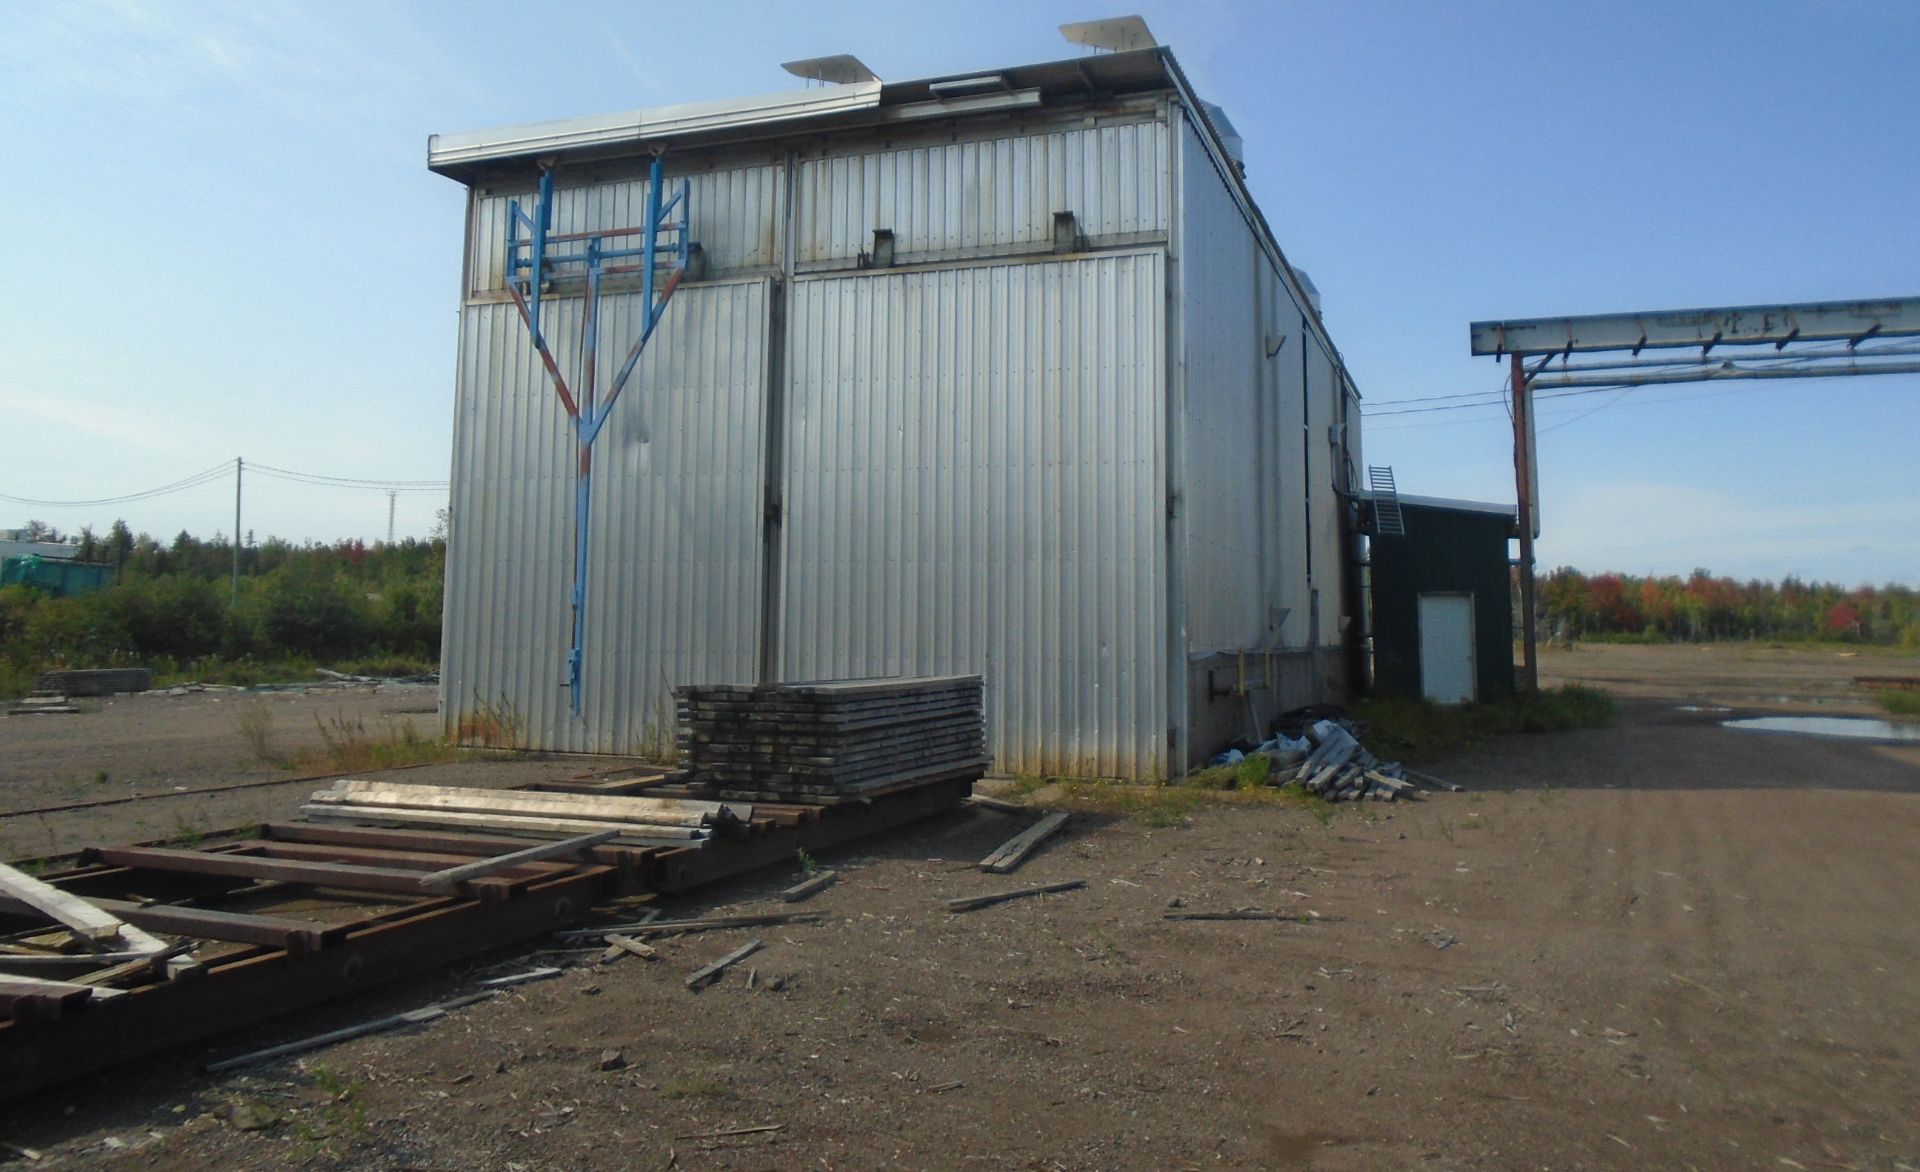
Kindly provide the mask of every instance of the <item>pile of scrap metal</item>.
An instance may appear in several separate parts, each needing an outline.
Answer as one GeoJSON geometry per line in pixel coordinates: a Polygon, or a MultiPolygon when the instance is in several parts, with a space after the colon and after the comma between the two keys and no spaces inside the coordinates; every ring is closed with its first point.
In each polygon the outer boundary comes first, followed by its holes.
{"type": "Polygon", "coordinates": [[[1418,788],[1407,777],[1404,767],[1396,762],[1380,762],[1363,747],[1350,729],[1331,720],[1322,720],[1307,728],[1305,740],[1312,746],[1301,759],[1292,777],[1308,792],[1332,801],[1353,800],[1390,801],[1417,796],[1418,788]]]}
{"type": "Polygon", "coordinates": [[[831,847],[958,806],[970,794],[971,777],[936,779],[857,802],[727,803],[661,794],[665,777],[657,772],[614,778],[574,778],[514,791],[350,781],[311,795],[303,821],[272,822],[203,836],[192,843],[97,847],[49,864],[36,878],[8,868],[0,885],[0,1099],[163,1050],[550,932],[613,898],[681,890],[831,847]]]}
{"type": "Polygon", "coordinates": [[[1330,801],[1391,801],[1418,797],[1422,787],[1457,792],[1463,787],[1407,768],[1399,762],[1379,760],[1360,743],[1357,724],[1329,706],[1316,706],[1315,718],[1293,724],[1295,736],[1277,730],[1271,739],[1248,750],[1232,749],[1214,758],[1209,765],[1241,768],[1244,761],[1265,759],[1268,763],[1265,778],[1270,785],[1296,784],[1307,792],[1330,801]]]}

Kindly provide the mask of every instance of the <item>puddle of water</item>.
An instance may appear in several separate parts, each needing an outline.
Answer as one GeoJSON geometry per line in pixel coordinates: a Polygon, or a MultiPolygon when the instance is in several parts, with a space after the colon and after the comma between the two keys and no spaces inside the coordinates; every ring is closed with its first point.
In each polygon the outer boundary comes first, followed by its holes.
{"type": "Polygon", "coordinates": [[[1773,716],[1723,721],[1722,725],[1728,728],[1886,741],[1920,741],[1920,724],[1897,724],[1887,720],[1863,717],[1807,716],[1773,716]]]}

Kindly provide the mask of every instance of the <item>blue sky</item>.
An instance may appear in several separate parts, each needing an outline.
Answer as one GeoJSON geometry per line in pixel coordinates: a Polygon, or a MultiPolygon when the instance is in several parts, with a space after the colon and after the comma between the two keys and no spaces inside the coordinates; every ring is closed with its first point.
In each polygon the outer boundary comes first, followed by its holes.
{"type": "MultiPolygon", "coordinates": [[[[284,4],[68,0],[0,5],[0,162],[16,197],[0,304],[0,493],[51,500],[110,497],[174,481],[231,458],[345,477],[432,481],[448,474],[462,188],[424,169],[428,133],[787,89],[779,61],[849,50],[891,79],[1072,56],[1055,25],[1128,10],[1033,0],[930,6],[862,3],[284,4]]],[[[1135,3],[1206,96],[1225,106],[1246,140],[1249,181],[1289,255],[1322,289],[1327,320],[1373,410],[1397,400],[1496,388],[1503,368],[1467,354],[1472,319],[1920,294],[1920,2],[1892,0],[1723,3],[1292,0],[1266,3],[1135,3]]],[[[1679,387],[1542,404],[1542,561],[1591,569],[1920,583],[1920,375],[1679,387]]],[[[1501,500],[1514,495],[1506,418],[1498,409],[1376,417],[1365,430],[1368,462],[1393,464],[1404,492],[1501,500]]],[[[306,486],[250,477],[246,528],[302,539],[386,534],[386,494],[306,486]]],[[[231,481],[124,506],[71,509],[0,503],[0,528],[36,517],[70,529],[119,517],[154,532],[231,530],[231,481]]],[[[399,497],[398,532],[425,533],[438,500],[427,492],[399,497]]]]}

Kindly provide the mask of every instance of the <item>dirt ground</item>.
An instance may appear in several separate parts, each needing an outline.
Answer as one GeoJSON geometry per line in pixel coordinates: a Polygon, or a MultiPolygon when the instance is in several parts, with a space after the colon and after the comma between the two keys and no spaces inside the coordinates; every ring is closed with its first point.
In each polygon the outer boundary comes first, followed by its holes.
{"type": "MultiPolygon", "coordinates": [[[[1855,674],[1846,667],[1788,668],[1680,649],[1604,648],[1549,656],[1548,677],[1603,680],[1626,695],[1614,728],[1503,741],[1430,766],[1472,788],[1417,803],[1342,808],[1325,824],[1308,811],[1272,806],[1209,809],[1175,827],[1086,813],[1013,877],[985,876],[970,866],[1022,824],[1009,814],[959,811],[821,859],[841,880],[812,902],[827,920],[759,931],[766,949],[703,994],[689,993],[682,978],[756,933],[741,931],[665,940],[658,962],[567,957],[576,967],[408,1033],[365,1038],[243,1074],[205,1076],[205,1061],[471,991],[474,977],[556,958],[504,955],[0,1107],[0,1140],[39,1151],[36,1167],[489,1169],[1090,1168],[1779,1168],[1920,1169],[1913,1077],[1920,1045],[1920,969],[1912,909],[1920,892],[1920,748],[1734,731],[1700,708],[1741,695],[1811,697],[1811,679],[1855,674]],[[951,916],[940,899],[1077,877],[1087,888],[951,916]],[[1302,921],[1171,922],[1173,904],[1195,911],[1258,907],[1301,915],[1302,921]]],[[[673,901],[669,914],[764,908],[798,872],[789,866],[673,901]]],[[[0,722],[11,809],[33,798],[14,766],[18,720],[0,722]]],[[[509,769],[577,773],[576,762],[439,767],[500,779],[509,769]]],[[[294,786],[190,799],[211,802],[295,801],[294,786]]],[[[1879,658],[1858,674],[1909,674],[1879,658]]],[[[230,767],[238,744],[211,737],[230,767]]]]}

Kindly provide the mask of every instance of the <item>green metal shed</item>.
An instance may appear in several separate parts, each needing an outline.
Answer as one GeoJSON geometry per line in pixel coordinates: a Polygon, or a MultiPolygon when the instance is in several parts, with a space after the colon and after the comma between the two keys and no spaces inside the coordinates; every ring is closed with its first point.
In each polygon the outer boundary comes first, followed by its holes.
{"type": "Polygon", "coordinates": [[[1373,534],[1370,544],[1374,690],[1377,694],[1422,697],[1445,703],[1491,699],[1514,692],[1509,539],[1517,535],[1515,510],[1511,506],[1400,495],[1403,533],[1393,535],[1373,534]]]}

